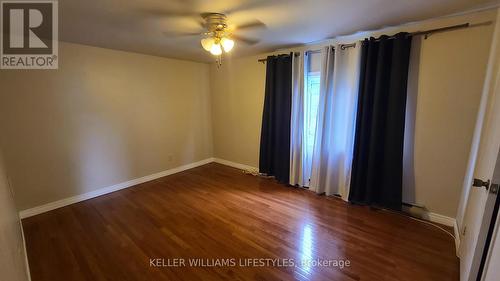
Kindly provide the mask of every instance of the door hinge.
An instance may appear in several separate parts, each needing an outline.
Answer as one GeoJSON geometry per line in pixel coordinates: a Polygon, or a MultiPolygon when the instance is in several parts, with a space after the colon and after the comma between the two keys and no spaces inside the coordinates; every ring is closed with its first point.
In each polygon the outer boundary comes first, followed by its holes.
{"type": "Polygon", "coordinates": [[[473,185],[475,187],[485,187],[487,191],[488,190],[490,186],[490,180],[484,181],[480,179],[474,178],[472,186],[473,185]]]}
{"type": "Polygon", "coordinates": [[[499,184],[491,184],[490,187],[490,193],[494,194],[498,194],[499,186],[499,184]]]}

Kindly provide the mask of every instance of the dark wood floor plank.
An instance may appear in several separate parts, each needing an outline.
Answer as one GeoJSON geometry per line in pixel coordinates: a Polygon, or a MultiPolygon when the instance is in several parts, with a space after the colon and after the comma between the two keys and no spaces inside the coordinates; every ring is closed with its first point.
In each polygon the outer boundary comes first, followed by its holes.
{"type": "Polygon", "coordinates": [[[320,196],[306,190],[283,186],[271,180],[246,175],[236,169],[213,163],[59,209],[23,220],[32,280],[36,281],[73,280],[312,280],[399,280],[458,280],[458,260],[455,255],[454,242],[450,236],[434,227],[398,214],[348,204],[337,198],[320,196]],[[149,258],[178,258],[229,259],[264,258],[292,259],[296,262],[302,259],[349,260],[351,265],[342,269],[335,267],[317,267],[298,264],[294,267],[150,267],[149,258]]]}

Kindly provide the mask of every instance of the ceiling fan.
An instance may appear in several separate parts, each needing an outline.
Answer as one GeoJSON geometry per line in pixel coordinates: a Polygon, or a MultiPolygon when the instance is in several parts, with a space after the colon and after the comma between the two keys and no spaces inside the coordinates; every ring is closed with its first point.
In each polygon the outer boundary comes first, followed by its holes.
{"type": "Polygon", "coordinates": [[[219,57],[225,52],[230,52],[233,48],[235,44],[235,40],[250,45],[256,44],[260,41],[256,39],[248,38],[234,33],[243,29],[258,28],[264,28],[267,26],[260,21],[256,20],[235,27],[229,26],[226,14],[220,13],[202,13],[196,16],[201,16],[203,21],[199,22],[204,31],[192,33],[164,32],[164,35],[171,37],[180,36],[203,36],[200,42],[202,47],[213,55],[219,57]]]}
{"type": "Polygon", "coordinates": [[[245,30],[259,28],[266,28],[265,24],[259,20],[255,20],[234,26],[231,22],[231,18],[233,14],[237,14],[257,9],[261,9],[269,7],[275,7],[279,5],[289,5],[291,1],[300,1],[298,0],[239,0],[237,4],[230,1],[218,1],[212,0],[209,4],[204,1],[198,0],[177,0],[180,4],[173,10],[158,7],[150,10],[150,8],[141,10],[151,16],[167,18],[189,17],[195,19],[202,30],[195,32],[179,32],[177,27],[171,31],[164,31],[163,34],[168,37],[193,36],[201,36],[200,42],[203,49],[209,52],[217,58],[218,65],[221,65],[222,53],[231,51],[235,45],[235,41],[250,45],[256,44],[261,40],[241,36],[239,32],[245,30]],[[207,9],[211,9],[222,12],[199,12],[207,9]]]}
{"type": "Polygon", "coordinates": [[[234,31],[251,28],[262,28],[266,26],[260,21],[254,21],[237,27],[233,30],[229,30],[227,22],[227,18],[225,14],[217,13],[206,13],[201,15],[205,21],[205,25],[207,29],[206,35],[207,37],[201,40],[202,47],[206,50],[211,52],[214,55],[221,55],[220,44],[225,52],[229,52],[233,48],[234,44],[233,39],[250,45],[257,44],[259,40],[247,38],[234,34],[234,31]]]}

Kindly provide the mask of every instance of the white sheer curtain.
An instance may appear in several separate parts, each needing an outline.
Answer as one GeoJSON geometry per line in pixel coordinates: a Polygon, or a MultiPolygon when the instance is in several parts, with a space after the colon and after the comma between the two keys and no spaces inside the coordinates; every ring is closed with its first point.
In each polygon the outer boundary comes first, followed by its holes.
{"type": "Polygon", "coordinates": [[[292,63],[292,104],[291,123],[290,166],[290,184],[295,185],[304,186],[308,185],[309,178],[307,170],[308,169],[307,161],[304,160],[305,154],[303,150],[304,118],[304,53],[302,52],[297,56],[293,56],[292,63]]]}
{"type": "Polygon", "coordinates": [[[330,47],[325,47],[322,51],[322,58],[320,92],[315,141],[312,159],[312,169],[310,185],[310,189],[318,193],[324,193],[328,195],[340,195],[344,200],[348,199],[352,159],[358,91],[360,58],[360,47],[358,42],[355,47],[343,50],[340,45],[336,45],[334,50],[330,47]]]}

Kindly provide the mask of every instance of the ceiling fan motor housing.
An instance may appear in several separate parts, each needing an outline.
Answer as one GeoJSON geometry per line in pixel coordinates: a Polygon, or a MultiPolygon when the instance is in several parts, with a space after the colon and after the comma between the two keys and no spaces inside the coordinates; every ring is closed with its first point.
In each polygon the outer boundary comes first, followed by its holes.
{"type": "Polygon", "coordinates": [[[206,22],[206,26],[208,31],[214,33],[212,34],[216,35],[221,32],[225,32],[225,31],[227,27],[227,16],[221,13],[204,13],[206,14],[202,14],[202,16],[206,22]]]}

